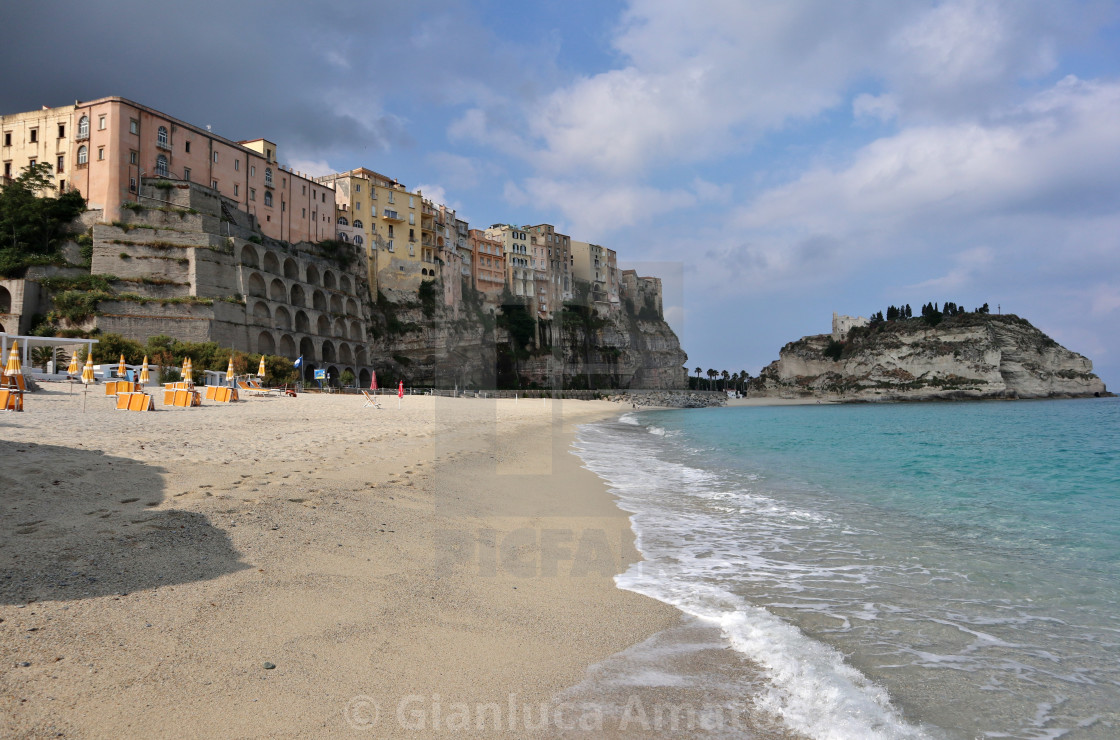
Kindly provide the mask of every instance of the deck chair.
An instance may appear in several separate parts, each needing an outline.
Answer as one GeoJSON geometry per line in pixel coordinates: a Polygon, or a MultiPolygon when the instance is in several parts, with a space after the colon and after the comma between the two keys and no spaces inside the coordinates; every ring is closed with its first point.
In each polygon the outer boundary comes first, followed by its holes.
{"type": "Polygon", "coordinates": [[[5,411],[23,411],[23,391],[15,390],[8,388],[2,388],[0,391],[0,408],[5,411]]]}
{"type": "Polygon", "coordinates": [[[371,396],[368,391],[362,390],[362,393],[365,399],[365,403],[362,408],[371,407],[378,408],[382,408],[381,404],[377,401],[375,397],[371,396]]]}

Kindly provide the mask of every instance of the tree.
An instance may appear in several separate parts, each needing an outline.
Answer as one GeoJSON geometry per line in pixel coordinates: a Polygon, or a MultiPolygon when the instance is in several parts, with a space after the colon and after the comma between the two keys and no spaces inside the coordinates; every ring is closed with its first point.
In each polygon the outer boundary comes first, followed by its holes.
{"type": "Polygon", "coordinates": [[[709,369],[705,372],[709,379],[709,390],[712,390],[714,387],[713,383],[718,374],[714,369],[709,369]]]}
{"type": "Polygon", "coordinates": [[[724,381],[723,389],[726,393],[727,387],[727,383],[730,378],[730,373],[726,370],[721,371],[722,380],[724,381]]]}
{"type": "Polygon", "coordinates": [[[45,163],[26,166],[19,176],[0,185],[0,275],[21,276],[28,265],[48,262],[57,257],[57,251],[73,220],[85,210],[85,200],[77,190],[71,190],[56,196],[49,195],[55,189],[51,177],[51,167],[45,163]]]}

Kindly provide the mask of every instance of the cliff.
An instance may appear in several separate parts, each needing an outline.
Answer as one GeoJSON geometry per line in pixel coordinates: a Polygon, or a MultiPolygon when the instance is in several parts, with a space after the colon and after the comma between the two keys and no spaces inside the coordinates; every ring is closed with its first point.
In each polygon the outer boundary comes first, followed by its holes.
{"type": "Polygon", "coordinates": [[[775,397],[813,397],[847,401],[1083,397],[1107,394],[1104,384],[1092,371],[1092,361],[1063,347],[1018,316],[968,313],[946,318],[934,327],[922,319],[892,321],[851,329],[845,342],[836,342],[827,334],[804,337],[783,347],[777,361],[769,364],[751,384],[750,394],[775,397]]]}

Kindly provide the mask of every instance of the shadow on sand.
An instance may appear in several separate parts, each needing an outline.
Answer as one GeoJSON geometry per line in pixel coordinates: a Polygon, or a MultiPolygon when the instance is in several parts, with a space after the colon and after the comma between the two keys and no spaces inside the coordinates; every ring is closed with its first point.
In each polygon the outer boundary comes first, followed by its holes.
{"type": "Polygon", "coordinates": [[[162,469],[142,462],[69,447],[0,440],[0,604],[79,599],[124,593],[150,588],[211,579],[246,568],[226,534],[201,514],[154,508],[164,501],[162,469]]]}

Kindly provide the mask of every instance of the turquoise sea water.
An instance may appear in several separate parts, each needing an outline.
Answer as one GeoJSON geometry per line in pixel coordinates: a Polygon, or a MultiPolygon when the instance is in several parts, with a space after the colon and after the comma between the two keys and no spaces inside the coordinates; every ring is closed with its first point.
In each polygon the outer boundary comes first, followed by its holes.
{"type": "MultiPolygon", "coordinates": [[[[576,449],[587,466],[607,480],[623,508],[630,511],[644,561],[618,578],[619,585],[675,605],[760,669],[766,687],[743,687],[754,713],[776,718],[792,731],[818,738],[982,737],[1095,739],[1120,737],[1120,399],[1061,401],[737,408],[627,414],[621,421],[582,427],[576,449]]],[[[718,694],[728,696],[728,672],[722,669],[718,694]]],[[[696,665],[678,682],[696,687],[696,665]]]]}

